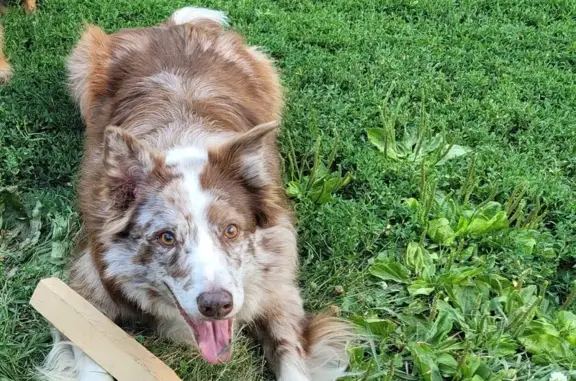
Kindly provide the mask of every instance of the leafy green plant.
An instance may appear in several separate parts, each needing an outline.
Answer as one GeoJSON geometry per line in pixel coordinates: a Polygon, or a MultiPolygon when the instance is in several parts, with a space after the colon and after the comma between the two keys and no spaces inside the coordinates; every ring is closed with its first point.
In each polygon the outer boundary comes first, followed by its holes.
{"type": "MultiPolygon", "coordinates": [[[[525,357],[529,355],[536,364],[556,364],[559,369],[572,369],[576,364],[576,348],[573,330],[576,324],[576,316],[568,311],[558,311],[551,301],[544,298],[546,285],[520,287],[502,276],[491,273],[483,264],[477,255],[451,263],[448,254],[433,251],[413,242],[408,247],[402,260],[387,258],[376,258],[369,272],[380,280],[400,284],[393,292],[398,296],[393,308],[382,310],[386,312],[355,317],[355,321],[378,344],[380,364],[388,364],[388,360],[398,354],[402,360],[400,365],[384,372],[406,373],[406,377],[417,376],[425,380],[442,380],[446,377],[461,380],[509,380],[511,370],[502,364],[492,364],[488,359],[512,362],[516,356],[525,357]]],[[[370,359],[368,366],[363,360],[354,364],[357,370],[374,368],[376,359],[370,359]]]]}
{"type": "Polygon", "coordinates": [[[39,201],[31,212],[27,209],[16,187],[0,188],[0,257],[5,257],[9,255],[15,250],[20,253],[28,247],[36,245],[40,237],[42,222],[40,212],[42,206],[39,201]]]}
{"type": "Polygon", "coordinates": [[[312,164],[311,168],[306,166],[306,159],[302,165],[298,165],[298,163],[290,137],[289,140],[291,149],[289,157],[290,169],[289,171],[291,179],[288,183],[286,192],[289,197],[300,199],[308,199],[317,204],[323,204],[332,200],[334,194],[349,183],[352,179],[351,173],[347,172],[343,173],[341,169],[335,171],[331,171],[338,148],[339,140],[335,138],[330,155],[326,163],[321,160],[319,154],[321,141],[320,137],[315,143],[312,164]]]}
{"type": "MultiPolygon", "coordinates": [[[[76,214],[71,212],[67,215],[57,214],[42,215],[43,207],[38,200],[31,209],[22,198],[20,193],[16,187],[6,187],[0,189],[0,261],[12,259],[11,264],[17,264],[40,250],[50,252],[50,259],[57,263],[64,261],[65,254],[69,251],[76,239],[77,226],[76,222],[77,218],[76,214]],[[47,224],[47,229],[42,228],[47,224]]],[[[13,266],[12,270],[18,268],[13,266]]]]}
{"type": "MultiPolygon", "coordinates": [[[[447,379],[470,381],[517,379],[523,369],[513,362],[518,358],[530,364],[547,366],[548,375],[556,371],[566,372],[576,367],[576,346],[573,331],[576,326],[576,316],[546,296],[548,281],[541,281],[539,286],[525,283],[525,278],[510,279],[494,272],[494,262],[488,259],[488,251],[514,248],[519,255],[530,256],[536,253],[544,257],[555,255],[537,228],[541,219],[538,206],[524,218],[518,211],[526,207],[523,192],[515,191],[506,206],[490,199],[477,205],[468,202],[477,182],[469,175],[458,195],[446,194],[437,189],[437,183],[426,164],[428,159],[424,158],[421,165],[420,199],[408,198],[402,203],[422,229],[420,241],[411,241],[401,253],[385,251],[375,258],[369,269],[370,274],[380,282],[383,299],[375,302],[373,309],[353,319],[371,341],[370,347],[353,349],[354,369],[367,380],[377,378],[440,381],[447,379]],[[364,350],[372,354],[367,358],[359,354],[364,350]]],[[[476,165],[474,158],[469,166],[476,165]]]]}
{"type": "Polygon", "coordinates": [[[286,192],[288,196],[299,199],[307,198],[318,204],[323,204],[331,201],[335,193],[350,182],[352,178],[349,173],[342,175],[339,171],[331,172],[323,165],[316,166],[311,174],[302,176],[299,180],[289,181],[286,192]]]}
{"type": "Polygon", "coordinates": [[[391,86],[381,109],[381,114],[382,128],[373,128],[367,129],[367,134],[369,141],[383,153],[385,158],[397,161],[404,161],[419,164],[425,159],[429,160],[435,165],[441,165],[453,158],[467,154],[471,152],[470,148],[454,144],[448,142],[443,134],[437,134],[430,136],[428,129],[428,118],[424,109],[424,102],[421,106],[420,119],[417,126],[403,125],[403,137],[400,141],[396,139],[396,126],[399,122],[399,113],[401,108],[406,100],[406,98],[402,98],[398,101],[394,110],[390,110],[388,106],[390,95],[395,86],[391,86]]]}

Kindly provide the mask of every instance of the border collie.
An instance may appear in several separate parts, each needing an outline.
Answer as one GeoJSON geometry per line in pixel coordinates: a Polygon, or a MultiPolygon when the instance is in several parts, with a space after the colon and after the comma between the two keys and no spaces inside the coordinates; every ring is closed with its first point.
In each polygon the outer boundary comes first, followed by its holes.
{"type": "MultiPolygon", "coordinates": [[[[84,224],[85,241],[70,269],[70,285],[112,320],[150,319],[160,335],[198,350],[204,360],[212,364],[226,361],[231,357],[233,332],[240,324],[252,326],[260,339],[272,368],[280,381],[332,381],[343,375],[348,363],[346,347],[353,335],[348,325],[334,316],[305,314],[296,279],[298,264],[297,241],[291,212],[283,191],[276,137],[283,105],[282,92],[277,73],[267,55],[247,45],[240,35],[226,29],[226,15],[219,11],[188,7],[176,11],[166,23],[150,28],[129,29],[108,35],[96,26],[88,26],[68,60],[70,87],[86,125],[85,149],[79,188],[79,206],[84,224]]],[[[40,373],[49,380],[107,381],[113,379],[87,355],[59,337],[40,373]]]]}

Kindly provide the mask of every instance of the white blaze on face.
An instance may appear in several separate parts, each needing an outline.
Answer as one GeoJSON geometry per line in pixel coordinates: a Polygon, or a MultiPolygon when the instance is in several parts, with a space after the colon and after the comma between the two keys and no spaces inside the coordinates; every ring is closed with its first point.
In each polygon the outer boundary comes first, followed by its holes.
{"type": "Polygon", "coordinates": [[[197,298],[201,293],[223,289],[231,293],[233,297],[234,308],[231,314],[236,313],[243,301],[243,293],[240,287],[241,282],[235,282],[232,269],[228,264],[225,253],[221,250],[215,241],[214,233],[218,234],[210,224],[207,218],[208,207],[213,200],[213,196],[201,188],[200,176],[207,161],[207,151],[197,147],[181,147],[170,150],[166,157],[166,164],[174,166],[182,173],[181,187],[183,195],[188,197],[188,211],[192,218],[194,233],[191,237],[184,237],[186,247],[190,249],[186,259],[187,267],[192,268],[191,275],[194,286],[186,292],[182,286],[187,283],[189,279],[177,280],[170,280],[174,287],[173,291],[184,309],[192,316],[200,316],[197,304],[197,298]]]}
{"type": "Polygon", "coordinates": [[[190,146],[188,147],[177,147],[172,149],[166,153],[166,165],[181,166],[186,164],[189,165],[194,163],[201,167],[201,166],[205,165],[208,159],[206,150],[198,147],[190,146]]]}

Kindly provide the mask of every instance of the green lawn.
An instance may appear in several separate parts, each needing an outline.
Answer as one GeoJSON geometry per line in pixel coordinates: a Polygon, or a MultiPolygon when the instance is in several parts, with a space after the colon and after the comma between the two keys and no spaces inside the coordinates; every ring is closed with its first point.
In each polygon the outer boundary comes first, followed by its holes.
{"type": "MultiPolygon", "coordinates": [[[[573,300],[576,257],[576,4],[573,0],[341,0],[325,1],[307,0],[199,1],[199,5],[222,9],[230,14],[233,26],[252,43],[263,47],[277,60],[288,96],[281,144],[286,164],[286,182],[298,215],[302,269],[300,280],[309,310],[319,310],[334,304],[369,337],[367,346],[353,349],[355,380],[548,380],[552,372],[576,370],[576,318],[573,300]],[[339,188],[336,183],[348,173],[351,181],[339,188]],[[448,156],[435,163],[454,144],[448,156]]],[[[26,15],[15,2],[4,16],[6,51],[16,73],[10,83],[0,89],[0,186],[18,186],[18,194],[0,191],[0,316],[0,381],[28,379],[50,347],[49,325],[26,304],[38,279],[53,275],[65,277],[64,267],[80,223],[75,211],[74,183],[81,154],[82,122],[66,91],[64,62],[86,20],[111,32],[126,27],[156,25],[185,3],[180,0],[44,0],[35,15],[26,15]],[[25,218],[16,195],[20,195],[29,216],[25,218]]],[[[209,368],[184,351],[145,335],[140,338],[187,380],[271,380],[257,343],[245,338],[238,343],[233,363],[209,368]]]]}

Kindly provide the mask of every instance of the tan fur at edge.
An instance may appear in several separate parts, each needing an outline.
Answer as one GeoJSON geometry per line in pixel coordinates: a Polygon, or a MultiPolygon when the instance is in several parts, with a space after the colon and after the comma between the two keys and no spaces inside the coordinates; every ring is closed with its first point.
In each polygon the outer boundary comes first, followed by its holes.
{"type": "Polygon", "coordinates": [[[75,101],[79,105],[82,117],[87,124],[90,122],[90,108],[93,104],[94,97],[102,94],[106,91],[107,75],[108,77],[107,66],[109,65],[111,46],[110,48],[109,38],[102,29],[88,24],[79,41],[67,61],[68,70],[69,88],[75,101]]]}
{"type": "Polygon", "coordinates": [[[0,24],[0,83],[6,83],[10,79],[12,72],[11,66],[7,61],[3,51],[4,47],[4,35],[3,28],[0,24]]]}

